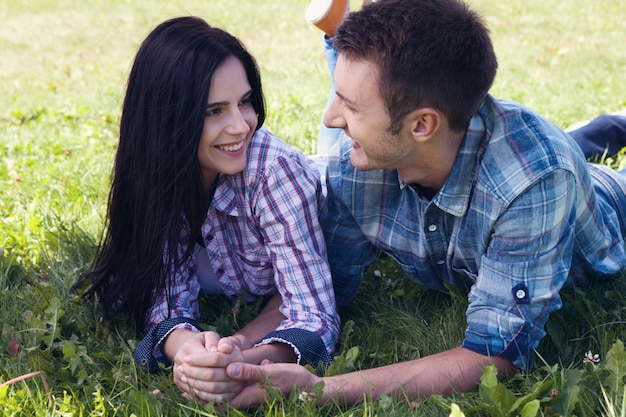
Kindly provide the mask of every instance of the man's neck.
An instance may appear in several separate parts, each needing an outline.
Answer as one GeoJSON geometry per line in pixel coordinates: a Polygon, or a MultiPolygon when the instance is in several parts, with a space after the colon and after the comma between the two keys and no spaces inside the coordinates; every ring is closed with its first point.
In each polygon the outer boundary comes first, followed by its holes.
{"type": "Polygon", "coordinates": [[[417,144],[413,163],[397,169],[399,177],[404,183],[417,185],[425,190],[429,190],[433,196],[441,189],[447,180],[451,172],[457,157],[465,132],[447,131],[446,135],[442,135],[438,137],[433,137],[431,142],[424,144],[417,144]]]}

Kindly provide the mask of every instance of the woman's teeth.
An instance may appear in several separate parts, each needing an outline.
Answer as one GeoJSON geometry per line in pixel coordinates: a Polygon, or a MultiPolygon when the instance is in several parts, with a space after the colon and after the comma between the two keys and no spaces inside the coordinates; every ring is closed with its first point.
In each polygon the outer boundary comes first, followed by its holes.
{"type": "Polygon", "coordinates": [[[233,152],[238,150],[241,149],[244,143],[244,141],[242,141],[238,143],[233,145],[217,146],[218,148],[219,149],[230,152],[233,152]]]}

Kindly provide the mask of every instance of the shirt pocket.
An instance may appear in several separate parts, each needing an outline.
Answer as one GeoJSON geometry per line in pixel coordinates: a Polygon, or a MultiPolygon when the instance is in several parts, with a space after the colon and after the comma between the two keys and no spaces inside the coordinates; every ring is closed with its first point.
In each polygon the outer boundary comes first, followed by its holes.
{"type": "Polygon", "coordinates": [[[244,280],[243,284],[252,294],[263,295],[274,292],[276,286],[274,282],[274,270],[273,265],[264,247],[258,249],[244,252],[239,255],[244,280]]]}

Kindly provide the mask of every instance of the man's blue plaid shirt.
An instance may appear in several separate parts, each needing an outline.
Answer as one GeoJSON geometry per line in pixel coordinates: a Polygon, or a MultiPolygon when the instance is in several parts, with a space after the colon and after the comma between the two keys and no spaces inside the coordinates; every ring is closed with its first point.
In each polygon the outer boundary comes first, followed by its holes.
{"type": "Polygon", "coordinates": [[[626,177],[608,169],[588,164],[578,146],[566,133],[534,113],[516,104],[500,101],[488,96],[472,119],[449,178],[440,191],[429,201],[414,185],[401,183],[395,170],[358,171],[350,163],[351,141],[344,140],[340,155],[330,156],[328,171],[328,209],[323,222],[338,305],[346,304],[354,298],[362,280],[364,270],[373,260],[378,249],[396,260],[410,278],[425,288],[444,290],[449,283],[468,293],[467,328],[462,346],[480,353],[507,357],[519,368],[528,370],[532,366],[533,350],[545,334],[544,325],[550,313],[562,306],[559,292],[566,283],[587,284],[592,280],[613,277],[625,268],[626,177]]]}

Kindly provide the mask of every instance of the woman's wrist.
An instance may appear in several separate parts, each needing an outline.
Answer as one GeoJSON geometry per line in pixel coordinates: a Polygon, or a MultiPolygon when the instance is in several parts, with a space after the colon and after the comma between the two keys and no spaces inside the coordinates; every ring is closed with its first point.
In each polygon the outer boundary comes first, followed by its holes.
{"type": "Polygon", "coordinates": [[[171,362],[173,362],[176,355],[180,349],[184,344],[186,342],[198,333],[198,332],[183,327],[173,330],[167,337],[163,343],[161,348],[162,352],[167,358],[171,362]]]}

